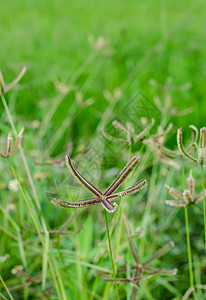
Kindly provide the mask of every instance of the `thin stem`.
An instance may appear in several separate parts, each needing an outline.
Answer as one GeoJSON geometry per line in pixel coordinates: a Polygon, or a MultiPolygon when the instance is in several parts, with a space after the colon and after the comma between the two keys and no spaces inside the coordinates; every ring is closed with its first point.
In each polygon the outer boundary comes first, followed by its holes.
{"type": "Polygon", "coordinates": [[[206,210],[205,195],[204,182],[204,178],[203,165],[201,165],[201,168],[202,182],[203,198],[203,206],[204,222],[204,226],[205,242],[205,257],[206,255],[206,210]]]}
{"type": "Polygon", "coordinates": [[[110,253],[110,257],[112,265],[113,272],[113,276],[115,284],[116,291],[117,295],[117,299],[119,300],[120,298],[119,299],[119,294],[116,278],[115,268],[113,259],[112,250],[110,237],[108,225],[107,214],[106,210],[104,210],[105,222],[107,231],[107,235],[109,246],[110,253]]]}
{"type": "Polygon", "coordinates": [[[13,300],[14,300],[14,299],[9,290],[2,277],[1,276],[0,274],[0,281],[8,294],[10,299],[13,300]]]}
{"type": "MultiPolygon", "coordinates": [[[[80,243],[80,239],[79,235],[75,235],[75,239],[76,253],[76,261],[77,259],[76,268],[78,276],[78,282],[79,292],[81,297],[79,298],[84,299],[84,292],[83,292],[85,288],[84,283],[83,276],[83,272],[80,258],[78,256],[79,252],[81,255],[80,243]]],[[[74,227],[76,231],[77,225],[77,221],[78,220],[74,219],[74,227]]],[[[86,297],[85,298],[86,300],[86,297]]]]}
{"type": "MultiPolygon", "coordinates": [[[[191,247],[190,236],[189,225],[188,208],[186,207],[184,208],[185,216],[185,224],[186,230],[187,248],[188,256],[189,270],[190,282],[190,286],[193,287],[194,285],[194,280],[193,271],[192,260],[191,247]]],[[[185,175],[184,162],[182,159],[182,173],[183,189],[185,189],[185,175]]]]}
{"type": "MultiPolygon", "coordinates": [[[[118,257],[119,253],[119,249],[120,241],[122,233],[123,213],[124,215],[125,209],[125,200],[124,197],[120,203],[119,209],[117,213],[117,220],[121,220],[119,221],[119,225],[117,229],[117,234],[115,246],[115,256],[118,257]]],[[[131,154],[131,146],[130,144],[128,155],[128,160],[130,160],[131,154]]],[[[124,187],[126,190],[127,184],[128,176],[125,181],[124,187]]]]}
{"type": "Polygon", "coordinates": [[[182,158],[182,173],[183,187],[183,191],[185,188],[185,172],[184,161],[182,158]]]}
{"type": "MultiPolygon", "coordinates": [[[[27,174],[28,178],[31,188],[35,201],[37,207],[40,213],[41,213],[41,217],[40,217],[43,229],[45,233],[45,245],[49,246],[48,239],[47,235],[49,235],[44,217],[43,217],[39,200],[37,194],[36,189],[34,185],[30,170],[25,156],[23,148],[19,144],[19,149],[25,170],[27,174]]],[[[19,138],[18,137],[17,131],[8,106],[6,101],[4,95],[1,95],[2,102],[5,110],[13,132],[15,136],[15,138],[19,138]]],[[[47,262],[48,256],[47,256],[45,251],[45,253],[43,253],[43,261],[42,284],[42,288],[44,291],[46,284],[47,264],[47,262]]],[[[49,249],[47,247],[46,251],[48,252],[49,249]]]]}
{"type": "Polygon", "coordinates": [[[17,179],[19,183],[19,188],[22,195],[24,199],[31,217],[33,221],[34,225],[36,229],[41,242],[44,250],[47,254],[48,258],[48,261],[52,275],[58,296],[61,297],[62,295],[62,299],[66,299],[66,296],[64,290],[61,285],[61,281],[60,274],[57,273],[59,273],[56,266],[55,265],[53,270],[52,260],[53,262],[55,262],[53,256],[51,261],[49,256],[48,254],[48,250],[46,247],[45,242],[40,231],[40,226],[33,212],[29,202],[27,198],[23,188],[15,170],[9,160],[7,160],[7,161],[15,179],[17,179]],[[62,293],[61,295],[60,290],[60,288],[62,293]],[[56,271],[56,275],[55,273],[56,271]]]}
{"type": "Polygon", "coordinates": [[[185,224],[186,230],[187,244],[188,258],[189,266],[190,282],[190,286],[193,287],[194,285],[193,271],[192,262],[191,245],[190,240],[189,223],[188,212],[188,208],[186,207],[184,208],[185,214],[185,224]]]}

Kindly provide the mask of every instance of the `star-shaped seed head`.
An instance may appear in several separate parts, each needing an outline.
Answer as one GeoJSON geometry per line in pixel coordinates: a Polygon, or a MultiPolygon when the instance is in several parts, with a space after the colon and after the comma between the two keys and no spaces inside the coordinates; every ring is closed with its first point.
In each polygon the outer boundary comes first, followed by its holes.
{"type": "Polygon", "coordinates": [[[136,184],[136,185],[121,192],[113,194],[114,192],[120,185],[130,173],[139,162],[139,160],[137,157],[133,157],[129,162],[119,174],[116,179],[112,184],[106,191],[104,194],[102,193],[81,175],[75,168],[69,155],[67,154],[65,157],[66,164],[71,170],[76,178],[91,192],[95,195],[95,198],[91,198],[72,202],[66,202],[60,199],[56,198],[52,198],[51,201],[54,205],[64,207],[85,207],[89,205],[101,204],[105,210],[111,213],[115,212],[118,206],[116,203],[112,203],[114,200],[130,194],[136,193],[146,185],[146,180],[142,180],[136,184]]]}
{"type": "MultiPolygon", "coordinates": [[[[170,187],[167,185],[165,185],[169,190],[170,195],[174,197],[174,198],[179,201],[170,200],[166,200],[165,203],[171,206],[180,207],[185,207],[196,204],[196,203],[200,202],[203,198],[203,192],[200,192],[196,197],[195,194],[195,181],[192,175],[192,171],[191,169],[189,177],[187,179],[187,189],[184,189],[183,193],[180,193],[179,191],[172,187],[170,187]]],[[[205,192],[206,194],[206,189],[205,192]]]]}

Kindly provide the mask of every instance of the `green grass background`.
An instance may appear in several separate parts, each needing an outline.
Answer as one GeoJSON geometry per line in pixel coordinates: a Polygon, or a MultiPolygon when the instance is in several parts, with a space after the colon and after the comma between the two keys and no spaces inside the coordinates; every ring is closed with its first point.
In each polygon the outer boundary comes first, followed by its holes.
{"type": "MultiPolygon", "coordinates": [[[[160,115],[156,118],[155,129],[160,124],[173,122],[174,128],[166,143],[172,148],[176,149],[176,128],[183,127],[187,139],[189,135],[188,125],[193,124],[199,128],[205,125],[206,104],[205,100],[206,54],[205,13],[206,5],[204,1],[133,1],[129,0],[97,1],[92,0],[84,1],[24,1],[0,0],[0,67],[6,82],[10,82],[25,64],[29,68],[17,88],[5,97],[18,130],[25,125],[23,145],[32,174],[41,173],[43,178],[38,181],[34,178],[44,216],[50,228],[59,228],[75,210],[58,209],[50,204],[48,193],[55,192],[66,194],[66,184],[72,180],[71,174],[64,167],[38,167],[33,164],[34,160],[41,161],[43,154],[62,157],[65,152],[68,141],[73,141],[73,157],[84,149],[96,148],[99,152],[95,159],[102,162],[102,154],[109,160],[105,164],[99,163],[100,173],[95,174],[95,163],[88,160],[82,160],[78,167],[103,190],[113,178],[108,171],[112,168],[121,169],[127,161],[128,153],[124,146],[121,152],[116,145],[112,151],[101,144],[101,128],[119,116],[124,124],[129,120],[122,114],[123,109],[137,93],[142,92],[153,104],[153,96],[159,95],[163,103],[165,94],[148,84],[151,78],[162,84],[171,76],[175,87],[190,82],[193,87],[186,91],[171,93],[172,106],[181,110],[192,106],[193,113],[181,117],[160,115]],[[48,111],[58,96],[53,81],[57,79],[65,83],[69,82],[79,68],[91,59],[90,63],[80,74],[75,81],[76,90],[82,92],[84,100],[93,97],[94,103],[85,109],[77,106],[74,92],[69,93],[55,110],[51,119],[44,123],[48,111]],[[90,33],[96,38],[102,36],[111,41],[112,55],[96,54],[87,41],[90,33]],[[122,90],[122,96],[119,102],[114,105],[104,98],[104,90],[112,91],[119,86],[122,90]],[[41,126],[36,129],[33,125],[33,120],[38,120],[41,126]],[[95,137],[99,144],[95,147],[95,137]]],[[[136,173],[139,179],[145,178],[152,181],[148,199],[145,192],[128,201],[128,217],[135,228],[141,225],[146,215],[145,211],[146,201],[152,198],[149,215],[147,242],[151,245],[148,253],[142,253],[147,257],[171,239],[175,241],[176,247],[172,254],[167,254],[161,262],[164,267],[180,269],[178,275],[169,279],[161,276],[141,284],[139,299],[160,299],[163,292],[166,300],[181,297],[189,286],[184,220],[184,212],[177,210],[174,214],[172,208],[164,207],[164,201],[168,196],[163,187],[165,180],[162,169],[168,168],[159,163],[156,167],[144,168],[141,174],[136,173]]],[[[84,228],[79,235],[66,238],[51,239],[51,249],[61,248],[66,250],[68,257],[76,258],[77,248],[82,260],[93,264],[110,266],[108,255],[104,255],[106,263],[101,260],[101,253],[105,248],[104,231],[101,226],[101,209],[94,207],[80,212],[77,218],[77,227],[85,224],[84,228]]],[[[12,213],[12,217],[24,232],[23,237],[24,242],[35,243],[36,235],[25,229],[25,223],[32,223],[26,212],[21,195],[5,188],[12,176],[7,164],[2,159],[0,165],[1,171],[0,180],[2,187],[0,194],[1,205],[5,208],[8,203],[16,203],[16,210],[12,213]]],[[[196,267],[196,283],[200,282],[200,273],[204,284],[203,242],[201,212],[201,205],[190,212],[193,239],[192,246],[196,267]]],[[[11,274],[11,268],[21,263],[18,247],[4,231],[2,235],[2,244],[0,255],[10,254],[10,258],[1,266],[1,275],[9,286],[19,283],[21,279],[11,274]]],[[[68,297],[78,300],[79,283],[71,287],[74,278],[81,278],[75,263],[70,263],[58,253],[57,262],[64,281],[64,288],[68,297]]],[[[82,270],[82,289],[85,299],[90,299],[96,274],[84,266],[82,270]]],[[[1,150],[7,134],[11,130],[2,103],[0,106],[1,150]]],[[[35,251],[26,247],[30,269],[26,270],[32,274],[41,270],[41,256],[35,259],[36,265],[31,261],[35,251]]],[[[11,158],[19,173],[26,191],[29,195],[28,181],[17,154],[11,158]]],[[[108,299],[111,286],[103,284],[98,278],[97,283],[96,299],[108,299]]],[[[182,189],[181,170],[175,177],[173,168],[169,168],[167,178],[170,184],[182,189]]],[[[13,291],[14,299],[38,299],[42,294],[36,296],[25,289],[13,291]]],[[[197,178],[198,187],[201,188],[199,169],[186,162],[186,173],[192,167],[197,178]]],[[[126,236],[122,235],[120,249],[126,258],[128,246],[126,236]]],[[[0,225],[12,232],[11,225],[2,212],[0,225]]],[[[126,286],[122,284],[121,289],[122,300],[126,298],[126,286]]],[[[83,189],[80,196],[85,198],[90,195],[83,189]]],[[[51,284],[51,278],[48,274],[47,289],[51,284]]],[[[36,288],[40,291],[42,286],[37,284],[36,288]]],[[[72,223],[71,230],[74,230],[76,225],[72,223]]],[[[41,244],[34,246],[41,250],[41,244]]],[[[113,216],[108,216],[111,223],[113,216]]]]}

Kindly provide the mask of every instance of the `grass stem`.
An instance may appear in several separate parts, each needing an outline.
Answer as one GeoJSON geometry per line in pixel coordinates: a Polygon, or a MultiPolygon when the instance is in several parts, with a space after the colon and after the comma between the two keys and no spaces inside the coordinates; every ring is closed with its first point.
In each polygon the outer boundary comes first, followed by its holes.
{"type": "MultiPolygon", "coordinates": [[[[191,249],[190,234],[189,225],[188,208],[186,207],[184,208],[185,216],[185,225],[186,231],[187,247],[188,259],[189,267],[190,285],[192,287],[194,287],[194,278],[193,274],[192,257],[191,249]]],[[[185,188],[185,172],[184,163],[182,160],[182,175],[183,187],[183,191],[185,188]]]]}
{"type": "MultiPolygon", "coordinates": [[[[19,144],[19,149],[22,161],[26,171],[31,188],[34,198],[37,207],[41,214],[41,218],[42,226],[46,236],[45,237],[45,245],[49,247],[49,241],[48,243],[49,235],[46,223],[42,214],[40,203],[37,194],[36,189],[33,182],[29,167],[24,153],[23,148],[19,144]]],[[[1,95],[2,102],[7,115],[9,121],[13,132],[15,136],[16,138],[17,136],[17,131],[11,114],[5,98],[4,95],[1,95]]],[[[46,248],[46,252],[44,253],[43,251],[43,263],[42,282],[42,290],[44,290],[46,285],[47,266],[48,264],[48,255],[45,253],[48,253],[48,248],[46,248]]]]}
{"type": "Polygon", "coordinates": [[[119,300],[120,299],[119,297],[119,293],[116,279],[116,275],[114,263],[113,258],[111,243],[108,224],[107,213],[105,209],[104,211],[105,221],[107,232],[107,236],[109,245],[110,257],[112,265],[113,273],[113,274],[115,285],[117,295],[117,299],[119,300]]]}
{"type": "Polygon", "coordinates": [[[33,212],[30,204],[28,199],[27,198],[20,180],[17,174],[15,169],[12,165],[8,159],[7,161],[14,176],[14,178],[18,180],[19,186],[20,191],[24,199],[31,217],[33,221],[39,237],[41,241],[43,248],[47,255],[49,264],[53,279],[56,289],[57,292],[59,297],[63,297],[60,299],[67,299],[63,288],[61,284],[61,280],[60,275],[57,268],[54,266],[55,272],[53,269],[53,265],[55,263],[55,260],[53,259],[51,261],[49,256],[47,246],[46,248],[45,242],[42,235],[40,231],[40,225],[38,220],[36,220],[36,216],[34,215],[35,211],[33,212]],[[62,293],[61,295],[60,289],[61,288],[62,293]],[[53,263],[52,265],[52,261],[53,261],[53,263]],[[60,284],[60,288],[59,286],[60,284]]]}
{"type": "Polygon", "coordinates": [[[8,295],[11,300],[15,300],[14,299],[9,290],[2,277],[1,276],[0,274],[0,281],[5,289],[8,295]]]}
{"type": "Polygon", "coordinates": [[[186,207],[184,208],[185,214],[185,224],[186,230],[187,246],[188,258],[189,268],[190,284],[191,287],[195,286],[194,285],[193,269],[192,262],[191,246],[190,237],[189,225],[188,208],[186,207]]]}
{"type": "Polygon", "coordinates": [[[204,222],[204,228],[205,244],[205,257],[206,255],[206,210],[205,195],[204,180],[204,179],[203,164],[202,166],[201,164],[201,171],[202,179],[202,183],[203,199],[203,206],[204,222]]]}

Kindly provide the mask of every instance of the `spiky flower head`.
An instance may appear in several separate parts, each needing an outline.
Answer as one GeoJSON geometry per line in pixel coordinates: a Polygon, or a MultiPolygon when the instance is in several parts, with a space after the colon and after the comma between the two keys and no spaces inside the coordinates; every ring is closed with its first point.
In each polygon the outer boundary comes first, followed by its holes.
{"type": "Polygon", "coordinates": [[[139,141],[143,141],[142,140],[148,133],[153,126],[155,121],[153,120],[155,119],[151,119],[151,121],[140,133],[136,134],[135,131],[135,130],[132,124],[128,122],[126,125],[126,128],[124,125],[117,121],[113,121],[112,125],[123,134],[126,138],[127,139],[117,138],[112,136],[107,132],[105,128],[103,130],[104,137],[111,141],[119,143],[123,143],[125,144],[132,145],[139,141]]]}
{"type": "Polygon", "coordinates": [[[132,187],[120,192],[114,194],[114,192],[121,184],[139,162],[139,160],[137,157],[133,157],[123,169],[119,174],[115,181],[111,185],[106,191],[105,193],[102,193],[81,175],[75,168],[69,155],[67,154],[65,157],[66,164],[71,170],[77,179],[91,192],[95,195],[95,198],[91,198],[72,202],[67,202],[57,198],[52,198],[51,203],[57,206],[64,207],[85,207],[90,205],[101,204],[105,210],[111,213],[115,212],[118,206],[113,200],[120,198],[129,194],[133,194],[137,192],[143,188],[146,184],[146,180],[142,180],[132,187]]]}
{"type": "MultiPolygon", "coordinates": [[[[181,128],[178,129],[177,134],[177,141],[178,147],[181,152],[183,156],[189,159],[198,164],[203,165],[206,163],[206,128],[204,127],[200,129],[200,141],[198,151],[198,158],[196,158],[189,153],[188,149],[184,149],[182,140],[183,132],[181,128]]],[[[195,132],[195,139],[196,139],[192,145],[190,146],[192,147],[196,147],[196,142],[198,134],[198,132],[197,128],[193,125],[190,125],[192,126],[188,126],[195,132]]]]}
{"type": "Polygon", "coordinates": [[[20,131],[16,138],[16,140],[12,149],[12,140],[13,140],[10,133],[8,134],[6,148],[5,152],[0,152],[0,157],[5,158],[9,158],[11,155],[12,154],[17,150],[18,146],[19,146],[23,136],[24,126],[20,131]]]}
{"type": "Polygon", "coordinates": [[[2,95],[6,93],[15,87],[22,78],[24,75],[26,71],[26,67],[23,67],[18,76],[11,82],[7,85],[4,83],[4,79],[0,69],[0,95],[2,95]]]}
{"type": "Polygon", "coordinates": [[[203,199],[203,192],[200,192],[196,197],[195,194],[195,181],[192,175],[192,171],[191,169],[189,177],[187,179],[187,189],[184,189],[184,191],[182,193],[177,190],[174,188],[167,185],[165,185],[169,190],[170,195],[179,201],[171,200],[166,200],[165,203],[171,206],[180,207],[184,207],[193,205],[199,202],[203,199]]]}

